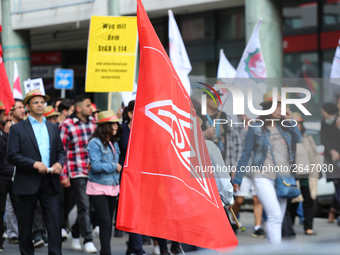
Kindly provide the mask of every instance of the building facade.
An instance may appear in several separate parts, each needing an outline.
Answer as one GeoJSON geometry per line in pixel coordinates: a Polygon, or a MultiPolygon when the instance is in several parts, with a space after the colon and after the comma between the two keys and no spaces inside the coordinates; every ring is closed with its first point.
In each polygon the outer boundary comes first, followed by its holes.
{"type": "MultiPolygon", "coordinates": [[[[53,90],[53,70],[58,67],[74,69],[76,78],[74,91],[69,91],[66,96],[73,96],[84,92],[87,42],[90,17],[94,15],[101,16],[111,15],[116,12],[122,15],[136,15],[136,0],[63,0],[57,1],[47,0],[43,1],[35,0],[22,1],[18,0],[2,0],[2,12],[3,26],[9,26],[5,21],[6,15],[10,17],[10,29],[16,33],[25,32],[28,37],[26,43],[30,53],[30,77],[43,77],[47,93],[57,95],[61,92],[53,90]]],[[[176,0],[169,1],[157,0],[144,0],[143,4],[164,47],[168,51],[168,21],[167,10],[172,9],[179,27],[193,68],[190,74],[192,81],[205,77],[216,77],[219,58],[219,49],[223,49],[226,56],[236,69],[239,62],[251,30],[249,22],[252,12],[256,12],[253,0],[176,0]]],[[[275,0],[281,3],[272,8],[279,8],[281,27],[282,38],[277,39],[271,34],[259,34],[266,63],[270,57],[269,48],[264,41],[269,38],[283,50],[279,54],[278,65],[282,54],[282,77],[302,78],[306,80],[306,86],[312,93],[314,107],[316,112],[323,102],[335,100],[332,96],[340,90],[315,78],[320,77],[329,78],[331,65],[340,34],[340,0],[275,0]]],[[[7,48],[3,37],[4,59],[9,78],[13,80],[11,68],[16,57],[6,58],[7,52],[15,48],[7,48]]],[[[106,101],[93,95],[100,107],[105,109],[106,101]]],[[[274,0],[256,0],[257,3],[267,4],[274,0]]],[[[255,16],[264,15],[271,15],[270,10],[255,16]]],[[[319,113],[315,113],[315,118],[319,117],[319,113]]],[[[115,94],[113,101],[117,98],[115,94]]]]}

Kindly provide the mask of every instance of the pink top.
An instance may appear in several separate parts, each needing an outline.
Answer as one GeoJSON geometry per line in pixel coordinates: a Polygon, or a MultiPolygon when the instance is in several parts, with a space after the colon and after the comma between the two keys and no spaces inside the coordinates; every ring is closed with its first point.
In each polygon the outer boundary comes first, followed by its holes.
{"type": "Polygon", "coordinates": [[[86,193],[88,195],[99,195],[114,196],[118,196],[118,195],[120,191],[120,185],[114,185],[116,186],[108,185],[104,185],[92,182],[88,180],[87,184],[86,193]]]}

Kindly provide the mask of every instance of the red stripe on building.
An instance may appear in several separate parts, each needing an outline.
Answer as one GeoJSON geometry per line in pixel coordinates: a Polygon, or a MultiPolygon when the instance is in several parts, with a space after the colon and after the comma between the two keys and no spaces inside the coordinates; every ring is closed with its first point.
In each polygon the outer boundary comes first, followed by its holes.
{"type": "Polygon", "coordinates": [[[290,36],[284,37],[283,42],[284,49],[284,53],[302,52],[305,51],[316,51],[318,47],[317,46],[317,34],[305,34],[307,35],[290,36]]]}
{"type": "Polygon", "coordinates": [[[61,64],[62,60],[62,55],[60,51],[56,52],[32,52],[31,55],[31,64],[34,65],[54,64],[61,64]]]}
{"type": "Polygon", "coordinates": [[[321,49],[335,49],[338,45],[339,38],[340,34],[340,31],[332,31],[330,32],[325,32],[321,33],[320,43],[321,45],[321,49]]]}

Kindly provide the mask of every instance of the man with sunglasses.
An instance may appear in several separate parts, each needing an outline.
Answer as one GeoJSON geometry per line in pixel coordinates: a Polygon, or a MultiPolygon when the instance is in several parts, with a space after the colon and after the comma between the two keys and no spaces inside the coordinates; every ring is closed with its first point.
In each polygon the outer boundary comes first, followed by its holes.
{"type": "Polygon", "coordinates": [[[21,254],[34,254],[34,249],[32,241],[32,225],[37,201],[39,201],[43,212],[46,217],[46,226],[48,231],[49,239],[48,250],[50,254],[61,255],[61,241],[59,217],[59,178],[65,159],[65,154],[57,126],[47,121],[43,115],[45,104],[49,99],[49,96],[43,94],[37,89],[28,92],[23,101],[30,113],[29,117],[25,120],[11,127],[8,141],[7,154],[7,158],[10,163],[16,166],[17,171],[14,180],[13,187],[19,198],[20,210],[26,213],[20,214],[19,225],[19,246],[21,254]]]}

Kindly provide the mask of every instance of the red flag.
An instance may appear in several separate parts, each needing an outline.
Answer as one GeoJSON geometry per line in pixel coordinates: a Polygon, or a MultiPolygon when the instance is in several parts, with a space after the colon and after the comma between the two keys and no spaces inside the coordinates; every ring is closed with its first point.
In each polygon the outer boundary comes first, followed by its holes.
{"type": "Polygon", "coordinates": [[[211,249],[219,249],[237,246],[238,242],[229,223],[220,199],[215,180],[210,178],[212,174],[195,172],[196,167],[211,165],[209,155],[195,111],[189,96],[181,82],[154,30],[140,0],[138,0],[137,16],[140,45],[140,66],[137,95],[128,149],[122,179],[117,222],[118,229],[167,239],[211,249]]]}
{"type": "MultiPolygon", "coordinates": [[[[6,72],[2,57],[2,48],[0,43],[0,100],[4,103],[6,112],[7,115],[8,113],[14,104],[15,103],[11,89],[6,72]]],[[[0,24],[0,33],[2,30],[2,28],[0,24]]]]}

